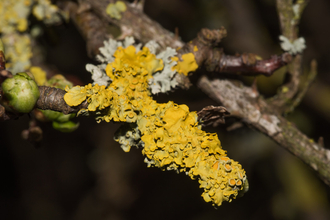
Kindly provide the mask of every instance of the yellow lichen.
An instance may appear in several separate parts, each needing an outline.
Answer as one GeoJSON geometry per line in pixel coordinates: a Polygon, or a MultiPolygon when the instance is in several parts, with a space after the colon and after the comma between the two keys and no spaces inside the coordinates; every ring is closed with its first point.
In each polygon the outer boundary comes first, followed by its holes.
{"type": "Polygon", "coordinates": [[[198,47],[195,45],[193,49],[194,52],[197,52],[198,51],[198,47]]]}
{"type": "Polygon", "coordinates": [[[184,61],[179,61],[178,57],[174,57],[171,59],[178,62],[177,65],[172,67],[172,70],[176,70],[177,72],[182,73],[186,76],[188,76],[188,73],[191,72],[195,71],[198,67],[198,66],[195,59],[194,55],[192,53],[182,54],[182,60],[184,61]]]}
{"type": "Polygon", "coordinates": [[[117,2],[113,4],[114,3],[111,3],[107,6],[106,11],[107,14],[111,17],[119,20],[119,18],[120,20],[122,16],[121,13],[125,11],[126,11],[126,4],[122,1],[117,1],[117,2]]]}
{"type": "MultiPolygon", "coordinates": [[[[87,99],[89,104],[88,109],[83,111],[95,112],[96,120],[128,122],[135,125],[137,130],[130,130],[125,133],[121,132],[115,138],[127,153],[132,146],[136,145],[139,138],[143,147],[142,153],[146,156],[145,160],[148,166],[154,166],[164,169],[174,170],[185,173],[193,179],[198,179],[200,187],[204,189],[202,196],[204,200],[219,206],[224,201],[231,201],[243,190],[247,183],[245,172],[239,164],[226,156],[226,152],[221,147],[220,141],[216,134],[207,133],[201,129],[196,112],[190,112],[188,106],[175,104],[171,101],[163,104],[157,103],[151,96],[148,86],[148,81],[154,72],[162,70],[164,64],[145,47],[137,53],[133,45],[126,48],[119,47],[114,54],[115,60],[107,65],[106,70],[107,75],[114,81],[106,88],[90,84],[84,87],[77,86],[67,90],[64,100],[71,106],[77,105],[87,99]]],[[[191,61],[192,57],[183,56],[183,62],[191,61]]],[[[184,67],[187,72],[191,71],[197,67],[192,68],[184,67]]]]}
{"type": "Polygon", "coordinates": [[[87,99],[88,103],[89,103],[88,107],[88,111],[96,111],[96,109],[102,110],[110,105],[111,95],[111,91],[105,89],[105,86],[97,86],[99,85],[92,86],[92,84],[88,84],[86,87],[76,86],[70,89],[68,86],[64,89],[69,93],[64,94],[64,99],[68,105],[72,106],[76,106],[80,104],[87,99]]]}
{"type": "Polygon", "coordinates": [[[289,90],[289,88],[285,86],[283,86],[282,89],[282,93],[287,93],[289,90]]]}
{"type": "Polygon", "coordinates": [[[37,66],[31,66],[29,70],[34,77],[35,80],[38,85],[40,86],[45,84],[47,79],[46,78],[46,72],[41,68],[37,66]]]}

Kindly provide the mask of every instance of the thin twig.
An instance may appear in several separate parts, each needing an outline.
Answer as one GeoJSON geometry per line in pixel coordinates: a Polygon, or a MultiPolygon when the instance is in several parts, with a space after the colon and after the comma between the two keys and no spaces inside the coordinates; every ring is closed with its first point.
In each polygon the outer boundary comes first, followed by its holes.
{"type": "MultiPolygon", "coordinates": [[[[277,95],[273,97],[268,100],[269,104],[273,106],[280,112],[289,112],[293,110],[291,103],[289,102],[296,94],[299,88],[300,81],[300,77],[302,73],[301,67],[302,63],[302,55],[298,53],[294,58],[290,65],[287,66],[287,71],[289,82],[281,86],[278,90],[277,95]]],[[[292,42],[298,38],[299,34],[298,29],[298,25],[300,21],[301,15],[308,2],[303,0],[297,2],[297,5],[294,5],[292,0],[277,0],[277,7],[280,23],[282,35],[289,39],[292,42]],[[299,5],[298,11],[294,8],[299,5]]]]}
{"type": "Polygon", "coordinates": [[[59,5],[63,10],[68,11],[72,20],[86,41],[87,52],[89,57],[95,57],[99,52],[99,48],[103,45],[103,41],[110,38],[114,38],[107,31],[103,22],[90,10],[90,6],[88,3],[82,4],[80,8],[76,3],[72,2],[60,2],[59,5]]]}
{"type": "Polygon", "coordinates": [[[292,102],[292,105],[287,108],[287,112],[284,113],[287,113],[292,112],[294,108],[298,106],[301,102],[313,82],[317,75],[317,61],[313,59],[310,65],[310,70],[308,74],[307,78],[303,84],[302,87],[301,91],[298,92],[298,93],[292,102]]]}

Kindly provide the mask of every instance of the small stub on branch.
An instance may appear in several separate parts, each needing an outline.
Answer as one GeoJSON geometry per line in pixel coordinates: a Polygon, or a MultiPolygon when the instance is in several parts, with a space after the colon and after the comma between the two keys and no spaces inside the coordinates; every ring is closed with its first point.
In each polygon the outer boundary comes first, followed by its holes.
{"type": "Polygon", "coordinates": [[[205,28],[202,29],[198,34],[198,39],[205,45],[210,45],[217,46],[221,41],[221,40],[227,36],[227,32],[225,28],[224,27],[220,27],[222,28],[216,30],[212,30],[205,28]]]}
{"type": "Polygon", "coordinates": [[[215,127],[219,125],[220,123],[223,124],[225,123],[225,116],[231,115],[230,114],[225,107],[221,106],[207,106],[197,113],[199,121],[201,121],[205,127],[206,126],[212,125],[215,127]]]}

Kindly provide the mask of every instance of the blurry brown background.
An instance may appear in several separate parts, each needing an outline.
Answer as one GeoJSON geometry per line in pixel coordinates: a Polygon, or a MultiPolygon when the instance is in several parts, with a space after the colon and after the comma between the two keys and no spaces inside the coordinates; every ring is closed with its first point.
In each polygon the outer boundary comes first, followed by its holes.
{"type": "MultiPolygon", "coordinates": [[[[205,128],[211,132],[217,132],[224,148],[228,151],[229,156],[241,163],[246,170],[250,185],[249,193],[231,203],[226,203],[217,209],[203,201],[198,182],[190,180],[186,175],[173,172],[164,172],[157,168],[147,168],[140,149],[132,149],[130,153],[123,152],[117,143],[113,141],[113,135],[120,124],[108,123],[97,123],[91,118],[79,118],[80,128],[72,133],[61,133],[52,129],[51,124],[41,124],[44,134],[40,149],[21,139],[20,132],[28,127],[29,116],[23,116],[20,120],[0,122],[0,170],[1,174],[0,203],[0,219],[56,220],[57,219],[94,220],[155,219],[188,219],[192,220],[213,219],[330,219],[330,190],[315,175],[308,167],[263,135],[245,127],[229,132],[225,129],[236,121],[232,118],[227,118],[227,123],[216,128],[205,128]]],[[[145,12],[166,28],[173,32],[177,26],[180,35],[185,42],[193,39],[201,28],[218,28],[223,25],[228,31],[228,37],[222,42],[225,52],[229,54],[252,52],[266,58],[273,54],[281,53],[278,37],[280,35],[275,0],[146,0],[145,12]]],[[[300,27],[300,35],[306,39],[307,47],[304,53],[304,69],[308,71],[310,62],[314,57],[319,62],[318,76],[302,103],[288,118],[310,137],[316,141],[321,135],[325,140],[325,147],[330,148],[329,134],[330,124],[330,6],[329,0],[315,0],[310,2],[304,13],[300,27]]],[[[59,26],[46,28],[39,42],[45,49],[47,62],[66,74],[77,77],[84,83],[90,82],[90,76],[84,69],[86,63],[96,63],[86,56],[86,48],[83,40],[71,23],[59,26]]],[[[160,95],[154,97],[161,102],[172,100],[180,104],[185,103],[193,110],[199,110],[207,105],[216,104],[194,86],[189,91],[177,90],[172,93],[160,95]]],[[[278,85],[282,83],[284,72],[280,70],[270,78],[258,77],[259,88],[266,97],[274,94],[278,85]]],[[[250,83],[252,79],[243,79],[246,84],[250,83]]]]}

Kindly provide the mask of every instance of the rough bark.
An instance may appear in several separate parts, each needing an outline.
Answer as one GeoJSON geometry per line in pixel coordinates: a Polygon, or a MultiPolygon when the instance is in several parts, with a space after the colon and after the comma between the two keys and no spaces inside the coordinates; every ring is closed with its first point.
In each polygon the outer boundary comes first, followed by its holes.
{"type": "Polygon", "coordinates": [[[299,158],[315,170],[323,181],[330,186],[330,150],[326,149],[321,145],[316,143],[301,132],[291,123],[284,118],[263,98],[254,90],[252,88],[241,85],[237,85],[227,80],[218,80],[220,79],[211,80],[204,76],[199,81],[198,86],[207,94],[215,100],[223,104],[232,115],[242,119],[246,123],[258,131],[268,136],[277,143],[299,158]]]}

